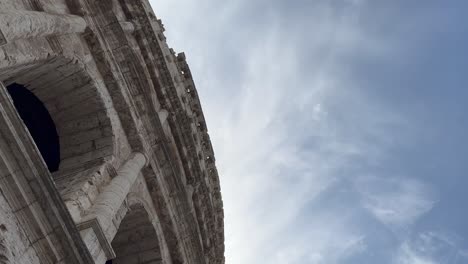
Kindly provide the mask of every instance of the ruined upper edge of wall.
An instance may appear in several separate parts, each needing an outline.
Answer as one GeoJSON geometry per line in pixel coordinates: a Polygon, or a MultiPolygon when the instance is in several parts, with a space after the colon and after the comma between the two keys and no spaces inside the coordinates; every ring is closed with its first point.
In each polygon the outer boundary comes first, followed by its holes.
{"type": "Polygon", "coordinates": [[[144,58],[148,62],[146,68],[156,67],[158,75],[153,82],[160,105],[160,121],[168,128],[164,131],[177,150],[178,156],[181,160],[180,165],[189,198],[193,204],[204,253],[207,263],[224,263],[224,214],[219,177],[215,162],[215,155],[208,131],[207,126],[196,87],[184,53],[177,54],[168,46],[164,33],[165,29],[160,19],[156,17],[148,0],[119,0],[120,4],[127,7],[126,19],[131,23],[135,33],[140,35],[135,38],[146,38],[139,44],[139,50],[146,50],[151,58],[144,58]]]}
{"type": "Polygon", "coordinates": [[[167,74],[171,76],[174,87],[174,93],[168,93],[171,101],[168,120],[178,127],[179,131],[183,134],[179,148],[179,153],[181,153],[186,164],[190,164],[189,172],[186,172],[188,184],[194,188],[192,196],[194,201],[195,210],[198,210],[199,221],[204,223],[200,229],[204,240],[205,247],[212,252],[208,252],[216,263],[224,263],[224,214],[219,175],[216,165],[214,151],[208,131],[208,127],[203,112],[199,96],[185,53],[177,53],[168,46],[164,33],[165,29],[161,20],[156,18],[150,9],[147,14],[157,21],[155,28],[157,32],[160,45],[165,54],[165,59],[167,66],[167,74]],[[176,98],[179,103],[174,103],[176,98]]]}

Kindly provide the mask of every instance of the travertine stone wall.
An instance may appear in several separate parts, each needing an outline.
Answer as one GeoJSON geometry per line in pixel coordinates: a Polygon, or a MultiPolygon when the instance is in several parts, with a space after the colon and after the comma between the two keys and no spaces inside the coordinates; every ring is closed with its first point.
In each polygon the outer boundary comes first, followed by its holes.
{"type": "Polygon", "coordinates": [[[21,263],[28,264],[39,263],[38,253],[31,247],[30,242],[26,233],[19,224],[15,217],[15,215],[11,208],[8,204],[4,197],[0,196],[0,220],[2,224],[0,226],[0,264],[21,263]]]}
{"type": "Polygon", "coordinates": [[[224,242],[223,207],[214,155],[197,92],[184,53],[177,54],[166,45],[162,22],[155,17],[148,0],[0,0],[0,103],[0,198],[0,203],[6,203],[0,216],[0,263],[91,263],[102,264],[111,259],[118,263],[224,264],[224,242]],[[13,83],[23,84],[43,102],[55,123],[60,141],[60,166],[57,172],[48,172],[40,154],[21,119],[16,113],[5,87],[13,83]],[[18,260],[13,256],[20,256],[25,259],[18,260]],[[3,226],[9,230],[4,235],[3,226]]]}
{"type": "Polygon", "coordinates": [[[5,43],[12,42],[18,39],[38,38],[39,37],[54,36],[75,33],[83,33],[86,27],[86,23],[82,17],[73,15],[59,14],[52,14],[44,12],[9,9],[0,9],[0,15],[3,19],[0,22],[0,28],[5,43]]]}
{"type": "Polygon", "coordinates": [[[91,263],[92,259],[78,233],[75,224],[71,218],[36,147],[25,126],[20,119],[2,83],[0,82],[0,129],[0,194],[7,204],[2,204],[3,212],[0,227],[14,258],[20,258],[19,263],[24,260],[25,263],[91,263]]]}

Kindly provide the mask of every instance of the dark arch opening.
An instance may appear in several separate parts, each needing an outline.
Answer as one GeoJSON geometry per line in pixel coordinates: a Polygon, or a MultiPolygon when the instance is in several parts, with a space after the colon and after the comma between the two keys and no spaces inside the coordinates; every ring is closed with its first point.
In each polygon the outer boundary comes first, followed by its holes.
{"type": "Polygon", "coordinates": [[[48,111],[42,102],[31,92],[21,84],[13,83],[7,87],[9,93],[13,100],[14,105],[20,116],[28,129],[46,164],[50,172],[58,171],[60,160],[60,145],[56,127],[48,111]]]}

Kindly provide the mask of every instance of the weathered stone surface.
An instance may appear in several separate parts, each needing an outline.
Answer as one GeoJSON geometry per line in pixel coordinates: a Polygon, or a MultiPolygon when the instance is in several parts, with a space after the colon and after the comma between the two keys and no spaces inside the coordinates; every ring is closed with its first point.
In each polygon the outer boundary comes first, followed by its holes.
{"type": "Polygon", "coordinates": [[[0,29],[0,46],[6,44],[7,42],[7,41],[4,34],[3,35],[3,31],[2,33],[0,29]]]}
{"type": "Polygon", "coordinates": [[[114,263],[224,264],[224,234],[223,207],[214,155],[197,92],[184,53],[177,54],[166,44],[163,24],[155,16],[147,0],[0,0],[0,263],[91,263],[102,264],[114,257],[114,263]],[[42,156],[48,153],[44,150],[39,150],[9,97],[6,87],[14,83],[21,84],[34,94],[44,105],[54,122],[60,143],[60,165],[58,171],[49,172],[42,156]]]}
{"type": "Polygon", "coordinates": [[[73,33],[83,33],[86,27],[86,23],[84,19],[78,16],[72,15],[63,15],[49,14],[45,12],[18,10],[2,10],[0,12],[0,29],[6,42],[13,41],[19,39],[36,38],[41,37],[63,35],[73,33]]]}

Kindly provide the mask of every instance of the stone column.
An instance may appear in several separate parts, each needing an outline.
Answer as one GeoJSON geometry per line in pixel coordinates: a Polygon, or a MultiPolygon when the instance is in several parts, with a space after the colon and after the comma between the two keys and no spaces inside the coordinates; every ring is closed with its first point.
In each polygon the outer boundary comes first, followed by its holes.
{"type": "Polygon", "coordinates": [[[18,39],[35,38],[39,37],[54,36],[75,33],[80,33],[84,32],[87,26],[86,21],[80,16],[64,14],[52,14],[44,12],[17,10],[0,10],[0,46],[18,39]]]}
{"type": "Polygon", "coordinates": [[[130,190],[148,159],[141,153],[137,152],[132,154],[130,158],[121,166],[117,172],[117,176],[107,185],[99,195],[91,208],[83,218],[78,226],[81,232],[83,238],[94,258],[96,264],[101,264],[103,260],[115,258],[115,254],[112,249],[110,243],[117,230],[113,223],[114,218],[124,202],[130,190]]]}

